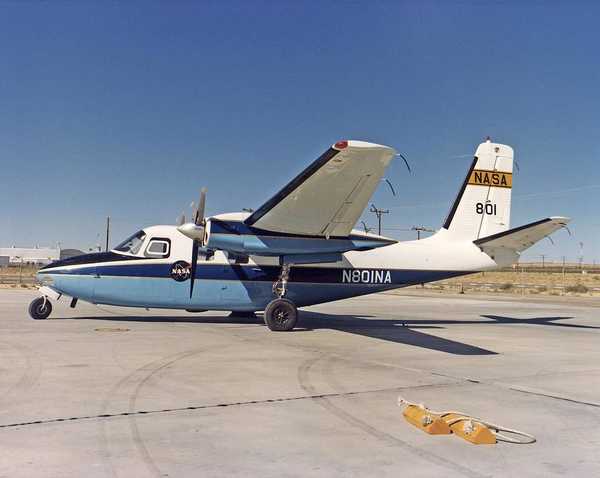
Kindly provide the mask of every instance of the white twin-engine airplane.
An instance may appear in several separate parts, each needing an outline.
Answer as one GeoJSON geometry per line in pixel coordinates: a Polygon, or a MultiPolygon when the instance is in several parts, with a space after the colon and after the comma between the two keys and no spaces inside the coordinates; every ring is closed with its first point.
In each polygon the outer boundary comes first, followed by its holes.
{"type": "Polygon", "coordinates": [[[480,144],[458,195],[442,228],[436,234],[421,240],[399,242],[393,239],[353,229],[395,153],[391,147],[359,141],[338,141],[273,197],[252,213],[231,213],[204,218],[205,192],[203,188],[193,222],[149,227],[136,233],[109,252],[88,254],[52,263],[38,272],[41,296],[30,303],[29,312],[34,319],[46,319],[52,311],[51,301],[64,295],[72,297],[71,306],[79,299],[97,304],[151,308],[184,309],[189,311],[226,310],[238,314],[264,310],[264,320],[272,331],[292,330],[297,322],[297,308],[512,265],[521,252],[565,225],[570,219],[563,217],[552,217],[509,230],[513,161],[512,147],[487,141],[480,144]]]}

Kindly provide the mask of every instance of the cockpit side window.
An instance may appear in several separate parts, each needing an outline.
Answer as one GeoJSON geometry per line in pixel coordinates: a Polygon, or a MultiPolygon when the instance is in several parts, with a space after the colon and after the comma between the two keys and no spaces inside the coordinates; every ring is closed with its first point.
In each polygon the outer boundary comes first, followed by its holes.
{"type": "Polygon", "coordinates": [[[165,258],[169,257],[170,253],[170,249],[171,243],[169,239],[165,238],[152,238],[149,242],[144,253],[145,257],[154,258],[165,258]]]}
{"type": "Polygon", "coordinates": [[[143,243],[146,236],[145,232],[142,229],[128,238],[120,244],[116,246],[114,250],[121,252],[129,253],[134,255],[138,253],[143,243]]]}

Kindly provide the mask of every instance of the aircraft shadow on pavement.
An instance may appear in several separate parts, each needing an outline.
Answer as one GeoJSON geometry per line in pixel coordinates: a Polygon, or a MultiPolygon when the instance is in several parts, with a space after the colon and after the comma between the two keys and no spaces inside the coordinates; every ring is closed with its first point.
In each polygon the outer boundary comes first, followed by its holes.
{"type": "Polygon", "coordinates": [[[141,316],[133,316],[120,315],[75,317],[63,318],[53,318],[50,320],[101,320],[129,322],[166,323],[187,323],[210,324],[228,324],[249,325],[253,324],[264,325],[264,321],[262,316],[250,317],[239,317],[217,316],[204,315],[198,314],[199,315],[181,316],[175,316],[159,315],[153,316],[149,315],[141,316]]]}
{"type": "Polygon", "coordinates": [[[311,329],[330,329],[367,337],[424,348],[457,355],[496,355],[496,352],[475,346],[425,333],[415,329],[441,329],[445,328],[433,323],[420,323],[416,321],[392,319],[372,319],[361,316],[335,315],[306,311],[302,313],[301,326],[311,329]]]}
{"type": "MultiPolygon", "coordinates": [[[[435,336],[414,329],[444,329],[439,325],[428,323],[419,324],[414,321],[407,321],[392,319],[373,319],[368,315],[357,316],[351,315],[335,315],[302,310],[297,332],[325,329],[341,331],[346,333],[429,349],[457,355],[495,355],[496,352],[460,342],[435,336]]],[[[75,320],[104,320],[126,322],[188,323],[223,324],[236,324],[240,325],[255,324],[264,324],[262,316],[244,318],[236,317],[200,315],[196,317],[180,316],[93,316],[72,318],[75,320]]],[[[453,324],[451,320],[446,324],[453,324]]]]}
{"type": "Polygon", "coordinates": [[[575,318],[570,316],[558,316],[527,318],[518,318],[494,315],[480,315],[487,320],[483,321],[466,320],[408,319],[368,319],[364,316],[342,316],[310,312],[303,312],[301,325],[313,329],[324,328],[337,330],[379,339],[411,345],[458,355],[496,355],[496,352],[460,342],[428,334],[414,329],[442,329],[447,325],[487,325],[492,324],[533,325],[566,327],[592,329],[600,329],[600,326],[581,325],[555,322],[575,318]]]}
{"type": "Polygon", "coordinates": [[[553,326],[573,328],[596,329],[600,329],[600,326],[595,326],[575,324],[565,323],[557,323],[556,320],[566,320],[575,318],[573,317],[547,317],[525,318],[517,318],[493,315],[481,315],[484,317],[493,320],[493,323],[500,324],[515,324],[536,325],[553,326]]]}
{"type": "MultiPolygon", "coordinates": [[[[432,335],[421,331],[431,329],[443,329],[452,325],[468,325],[477,326],[493,324],[534,325],[567,327],[593,329],[600,329],[600,327],[556,322],[575,318],[554,316],[548,317],[520,318],[492,315],[482,315],[481,317],[489,320],[482,321],[470,320],[430,319],[375,319],[368,315],[336,315],[302,310],[298,329],[295,332],[323,329],[335,330],[356,335],[438,351],[456,355],[496,355],[496,352],[461,342],[432,335]]],[[[253,325],[264,325],[262,316],[250,317],[236,317],[203,315],[195,316],[115,316],[93,316],[72,318],[75,320],[104,320],[126,322],[187,323],[253,325]]]]}

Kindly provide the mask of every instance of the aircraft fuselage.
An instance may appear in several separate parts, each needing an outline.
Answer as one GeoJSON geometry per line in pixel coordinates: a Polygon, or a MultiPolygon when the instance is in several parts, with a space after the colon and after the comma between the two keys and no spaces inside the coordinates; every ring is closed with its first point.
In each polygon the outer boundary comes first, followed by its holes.
{"type": "MultiPolygon", "coordinates": [[[[254,311],[263,309],[274,297],[273,286],[281,272],[280,259],[274,257],[230,255],[221,251],[199,258],[195,272],[195,287],[190,298],[190,279],[189,254],[191,240],[180,234],[174,226],[154,226],[144,230],[146,238],[136,255],[115,251],[85,255],[55,263],[39,271],[38,277],[42,283],[59,293],[93,303],[123,306],[158,308],[254,311]],[[169,257],[159,258],[144,257],[143,252],[152,240],[167,240],[170,244],[169,257]]],[[[305,306],[454,277],[476,271],[496,267],[498,264],[472,244],[467,248],[464,243],[450,243],[436,239],[437,235],[420,241],[394,242],[366,251],[354,251],[340,254],[340,260],[328,263],[291,265],[286,297],[299,306],[305,306]]]]}

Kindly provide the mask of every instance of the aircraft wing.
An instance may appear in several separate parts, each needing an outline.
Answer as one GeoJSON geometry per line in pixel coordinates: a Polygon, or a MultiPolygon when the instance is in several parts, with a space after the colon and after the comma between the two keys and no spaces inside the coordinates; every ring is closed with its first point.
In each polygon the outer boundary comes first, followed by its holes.
{"type": "Polygon", "coordinates": [[[542,220],[479,239],[473,242],[483,249],[488,248],[505,248],[519,252],[523,251],[542,239],[548,236],[557,230],[563,228],[571,219],[564,217],[551,217],[542,220]]]}
{"type": "Polygon", "coordinates": [[[265,230],[291,234],[331,237],[348,236],[358,220],[381,179],[387,166],[395,154],[395,150],[389,147],[360,141],[341,141],[335,144],[246,219],[245,223],[250,226],[265,230]]]}

